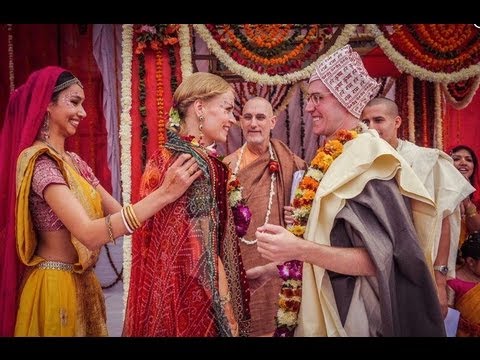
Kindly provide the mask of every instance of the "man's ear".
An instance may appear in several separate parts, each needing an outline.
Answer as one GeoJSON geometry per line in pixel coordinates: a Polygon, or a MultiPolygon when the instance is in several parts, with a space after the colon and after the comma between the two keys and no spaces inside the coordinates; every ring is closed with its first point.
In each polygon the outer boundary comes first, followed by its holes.
{"type": "Polygon", "coordinates": [[[395,129],[397,129],[401,126],[402,120],[402,119],[398,114],[395,119],[395,129]]]}
{"type": "Polygon", "coordinates": [[[271,122],[271,130],[273,130],[276,125],[277,121],[277,116],[273,115],[275,116],[272,116],[270,120],[271,122]]]}

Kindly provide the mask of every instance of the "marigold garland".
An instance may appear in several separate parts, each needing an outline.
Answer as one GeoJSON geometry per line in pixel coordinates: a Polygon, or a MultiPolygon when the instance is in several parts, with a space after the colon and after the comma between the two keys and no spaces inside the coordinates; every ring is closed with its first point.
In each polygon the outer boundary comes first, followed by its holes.
{"type": "MultiPolygon", "coordinates": [[[[430,81],[447,83],[461,81],[476,76],[480,74],[480,66],[477,59],[480,55],[480,42],[476,41],[469,47],[462,43],[463,39],[456,41],[443,33],[441,37],[455,42],[458,53],[443,54],[446,58],[434,58],[429,55],[421,48],[414,47],[414,40],[403,27],[395,27],[396,29],[392,35],[377,26],[373,24],[368,24],[365,29],[374,37],[376,42],[387,56],[395,65],[400,71],[408,73],[419,79],[430,81]]],[[[471,39],[478,38],[478,34],[472,34],[470,31],[471,39]]],[[[455,24],[445,24],[445,28],[455,24]]]]}
{"type": "Polygon", "coordinates": [[[197,33],[207,45],[214,55],[231,71],[243,77],[246,81],[250,81],[261,84],[269,85],[286,84],[295,83],[301,80],[309,78],[315,67],[318,64],[327,56],[334,52],[346,44],[354,34],[356,30],[356,25],[352,24],[348,24],[340,27],[336,30],[334,39],[338,30],[339,34],[335,39],[333,44],[329,44],[328,50],[318,58],[314,62],[300,70],[294,72],[290,72],[284,75],[276,75],[272,76],[266,73],[261,73],[246,66],[246,65],[239,62],[223,49],[221,45],[215,40],[207,27],[202,24],[194,24],[193,27],[197,33]]]}
{"type": "MultiPolygon", "coordinates": [[[[287,227],[290,232],[299,237],[303,237],[317,189],[325,173],[336,158],[342,154],[344,144],[349,141],[357,137],[360,129],[348,130],[342,129],[337,132],[335,138],[326,142],[324,146],[318,149],[316,155],[311,162],[309,167],[295,192],[293,203],[294,208],[293,213],[293,223],[287,227]]],[[[296,260],[292,260],[278,266],[279,274],[283,281],[279,296],[278,303],[279,307],[276,318],[276,329],[274,335],[276,337],[292,337],[298,322],[298,314],[301,302],[302,274],[302,262],[296,260]]]]}

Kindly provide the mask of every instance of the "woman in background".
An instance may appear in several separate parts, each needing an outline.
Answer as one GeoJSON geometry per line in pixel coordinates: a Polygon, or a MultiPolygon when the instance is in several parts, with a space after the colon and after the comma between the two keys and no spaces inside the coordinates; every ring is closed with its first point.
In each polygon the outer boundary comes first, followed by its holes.
{"type": "Polygon", "coordinates": [[[468,236],[460,249],[460,255],[464,261],[462,266],[456,270],[456,278],[447,280],[447,284],[454,294],[453,299],[450,300],[450,306],[456,308],[460,313],[460,318],[457,332],[457,336],[480,337],[480,242],[480,233],[474,232],[468,236]]]}
{"type": "MultiPolygon", "coordinates": [[[[457,145],[452,149],[450,153],[456,167],[472,185],[476,188],[478,165],[478,159],[474,151],[469,147],[465,145],[457,145]]],[[[475,201],[472,193],[469,197],[465,198],[460,205],[462,220],[461,230],[458,247],[460,248],[469,234],[475,231],[480,231],[480,216],[476,208],[480,205],[475,201]]]]}

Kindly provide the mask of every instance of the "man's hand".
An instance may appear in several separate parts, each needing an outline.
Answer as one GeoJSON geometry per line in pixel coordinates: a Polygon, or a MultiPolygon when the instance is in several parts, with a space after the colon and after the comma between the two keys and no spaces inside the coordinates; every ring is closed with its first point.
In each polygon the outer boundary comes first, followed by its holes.
{"type": "Polygon", "coordinates": [[[249,287],[251,292],[253,293],[267,282],[277,274],[277,269],[275,263],[271,263],[262,266],[258,266],[247,270],[246,273],[247,280],[249,281],[249,287]]]}

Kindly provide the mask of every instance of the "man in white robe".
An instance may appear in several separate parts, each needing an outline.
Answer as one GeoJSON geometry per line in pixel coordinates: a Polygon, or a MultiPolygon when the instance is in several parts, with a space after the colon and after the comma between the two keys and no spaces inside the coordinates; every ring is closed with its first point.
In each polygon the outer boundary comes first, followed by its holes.
{"type": "Polygon", "coordinates": [[[451,157],[439,149],[422,147],[408,141],[399,139],[397,133],[402,121],[398,111],[398,107],[395,102],[387,98],[378,97],[371,100],[365,107],[360,118],[371,129],[375,129],[383,139],[399,152],[412,168],[434,200],[437,210],[437,217],[434,230],[434,246],[426,256],[430,257],[432,261],[439,299],[442,309],[442,316],[446,316],[448,309],[446,279],[455,277],[455,268],[460,230],[460,202],[475,190],[470,184],[454,166],[451,157]]]}
{"type": "MultiPolygon", "coordinates": [[[[445,331],[431,271],[423,252],[433,245],[433,235],[430,229],[434,226],[436,211],[430,195],[405,160],[373,131],[365,130],[344,145],[342,153],[336,158],[325,173],[316,191],[303,239],[294,235],[282,227],[268,224],[258,228],[256,234],[259,253],[273,263],[249,271],[275,274],[275,264],[295,259],[303,262],[303,272],[301,302],[295,336],[445,336],[445,331]]],[[[309,83],[306,110],[311,114],[314,134],[326,134],[327,140],[334,139],[338,129],[358,129],[360,114],[367,102],[376,95],[380,86],[367,73],[358,54],[347,45],[326,57],[315,69],[309,83]]]]}

